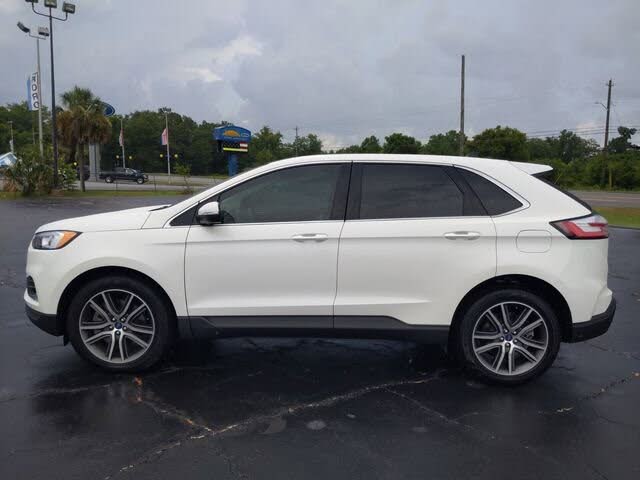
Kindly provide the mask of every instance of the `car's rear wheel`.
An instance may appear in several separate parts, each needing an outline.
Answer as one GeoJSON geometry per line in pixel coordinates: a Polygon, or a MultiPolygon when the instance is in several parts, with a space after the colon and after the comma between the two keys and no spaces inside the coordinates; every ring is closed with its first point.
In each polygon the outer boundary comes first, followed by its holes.
{"type": "Polygon", "coordinates": [[[147,284],[137,279],[121,276],[112,276],[91,281],[78,291],[67,312],[66,326],[70,340],[76,351],[84,358],[93,363],[110,370],[119,371],[135,371],[149,368],[159,360],[167,349],[172,333],[172,318],[171,309],[157,292],[147,284]]]}
{"type": "Polygon", "coordinates": [[[467,368],[486,380],[497,383],[513,385],[525,382],[543,373],[553,362],[558,352],[561,339],[561,331],[559,322],[552,308],[542,297],[526,291],[515,289],[508,289],[492,292],[475,301],[464,313],[461,321],[458,340],[464,362],[467,368]]]}
{"type": "Polygon", "coordinates": [[[113,182],[113,178],[110,176],[106,176],[105,178],[105,182],[107,183],[111,183],[113,182]]]}

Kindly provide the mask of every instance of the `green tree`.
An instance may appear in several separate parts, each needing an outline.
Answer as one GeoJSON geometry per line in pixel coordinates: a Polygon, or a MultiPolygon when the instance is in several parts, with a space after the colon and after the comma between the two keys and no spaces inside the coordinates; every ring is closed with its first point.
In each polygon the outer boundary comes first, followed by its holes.
{"type": "Polygon", "coordinates": [[[529,151],[529,156],[531,161],[546,159],[550,159],[556,157],[554,149],[548,139],[536,138],[528,138],[526,143],[529,151]]]}
{"type": "Polygon", "coordinates": [[[364,139],[361,144],[358,152],[353,153],[381,153],[383,149],[377,137],[375,136],[369,136],[364,139]]]}
{"type": "MultiPolygon", "coordinates": [[[[10,144],[11,130],[13,130],[14,146],[14,151],[20,151],[31,145],[38,145],[38,112],[29,110],[26,102],[8,104],[5,106],[0,106],[0,154],[7,153],[10,149],[10,144]]],[[[51,128],[49,111],[43,104],[42,108],[43,124],[43,142],[45,147],[51,143],[51,128]]]]}
{"type": "Polygon", "coordinates": [[[355,154],[362,153],[362,149],[360,145],[350,145],[350,146],[339,149],[334,153],[355,154]]]}
{"type": "Polygon", "coordinates": [[[305,136],[300,136],[293,142],[284,146],[287,154],[286,156],[302,156],[313,155],[322,153],[322,143],[316,134],[309,134],[305,136]]]}
{"type": "Polygon", "coordinates": [[[76,86],[71,90],[66,92],[61,95],[62,104],[65,109],[57,117],[58,126],[61,142],[71,149],[69,161],[73,163],[77,153],[80,160],[79,165],[81,190],[85,192],[84,171],[85,159],[83,148],[91,143],[101,144],[107,142],[111,133],[111,125],[108,119],[103,115],[103,102],[88,89],[76,86]]]}
{"type": "Polygon", "coordinates": [[[631,137],[637,133],[637,128],[629,128],[622,126],[618,127],[618,132],[619,136],[613,139],[608,143],[607,150],[613,153],[624,153],[633,146],[630,141],[631,137]]]}
{"type": "Polygon", "coordinates": [[[254,165],[262,165],[273,161],[282,158],[283,152],[283,135],[278,131],[274,131],[267,126],[263,126],[258,132],[253,135],[250,144],[250,148],[251,156],[254,160],[254,165]]]}
{"type": "Polygon", "coordinates": [[[413,137],[405,135],[401,133],[393,133],[385,138],[385,143],[383,147],[383,152],[386,153],[413,154],[417,154],[421,147],[421,143],[413,137]]]}
{"type": "Polygon", "coordinates": [[[526,135],[522,132],[514,128],[497,126],[497,127],[485,130],[474,137],[470,144],[470,149],[475,156],[520,161],[527,161],[529,158],[526,135]]]}
{"type": "MultiPolygon", "coordinates": [[[[423,145],[422,152],[427,154],[440,155],[448,155],[455,156],[459,155],[459,144],[460,132],[453,130],[451,130],[443,134],[436,134],[431,136],[426,144],[423,145]]],[[[467,139],[465,135],[465,145],[467,139]]]]}
{"type": "Polygon", "coordinates": [[[560,158],[564,163],[569,163],[574,160],[589,157],[597,153],[599,149],[598,143],[591,139],[584,139],[573,132],[566,130],[562,130],[559,136],[555,137],[548,137],[546,140],[551,147],[553,157],[560,158]]]}

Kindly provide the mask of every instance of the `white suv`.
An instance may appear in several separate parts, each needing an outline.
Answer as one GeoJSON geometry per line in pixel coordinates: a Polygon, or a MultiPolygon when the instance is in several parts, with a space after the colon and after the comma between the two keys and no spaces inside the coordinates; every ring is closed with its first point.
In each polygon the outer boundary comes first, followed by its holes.
{"type": "Polygon", "coordinates": [[[85,359],[111,370],[139,370],[157,363],[174,338],[200,336],[314,336],[405,339],[426,342],[444,342],[472,370],[486,379],[511,384],[527,380],[545,371],[555,359],[561,341],[579,341],[605,333],[612,320],[616,305],[607,284],[608,223],[585,204],[534,176],[550,170],[548,166],[477,158],[400,155],[323,155],[282,160],[247,172],[174,205],[140,208],[58,221],[39,227],[28,250],[26,302],[29,319],[48,333],[64,336],[85,359]]]}

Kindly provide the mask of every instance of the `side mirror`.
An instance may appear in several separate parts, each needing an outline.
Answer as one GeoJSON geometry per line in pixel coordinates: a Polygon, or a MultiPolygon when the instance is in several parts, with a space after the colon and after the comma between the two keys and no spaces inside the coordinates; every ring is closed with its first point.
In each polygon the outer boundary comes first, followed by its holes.
{"type": "Polygon", "coordinates": [[[209,226],[213,225],[217,223],[221,223],[221,219],[218,202],[214,201],[213,202],[209,202],[199,207],[196,214],[196,219],[199,224],[203,226],[209,226]]]}

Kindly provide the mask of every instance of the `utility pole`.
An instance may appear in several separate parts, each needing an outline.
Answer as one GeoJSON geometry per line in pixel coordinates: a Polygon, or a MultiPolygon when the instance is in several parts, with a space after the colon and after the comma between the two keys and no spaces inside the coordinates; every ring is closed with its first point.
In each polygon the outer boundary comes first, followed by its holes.
{"type": "Polygon", "coordinates": [[[464,101],[465,79],[465,55],[462,55],[461,62],[461,90],[460,113],[460,120],[459,143],[459,156],[464,156],[464,148],[465,144],[464,137],[464,101]]]}
{"type": "Polygon", "coordinates": [[[120,140],[123,162],[123,168],[126,168],[126,162],[124,141],[123,122],[123,117],[121,117],[121,123],[120,140]]]}
{"type": "Polygon", "coordinates": [[[611,91],[613,84],[611,78],[607,84],[608,88],[608,93],[606,109],[606,122],[605,129],[604,148],[604,152],[606,156],[607,150],[608,141],[609,133],[610,109],[611,101],[611,91]]]}
{"type": "Polygon", "coordinates": [[[295,147],[295,151],[296,157],[298,154],[298,126],[296,126],[295,129],[295,139],[294,143],[295,147]]]}
{"type": "MultiPolygon", "coordinates": [[[[607,145],[608,147],[609,129],[610,115],[611,99],[612,79],[610,79],[608,83],[608,92],[606,110],[606,122],[605,126],[604,149],[604,156],[607,157],[607,145]]],[[[607,158],[608,174],[609,172],[608,178],[609,188],[612,188],[612,176],[611,167],[607,158]]]]}

